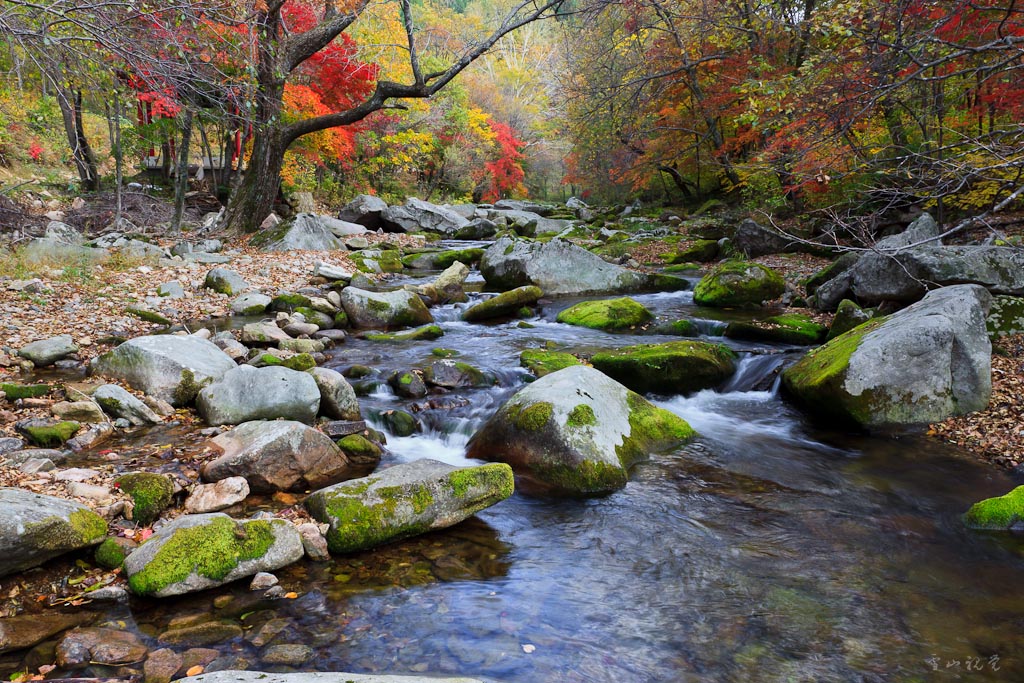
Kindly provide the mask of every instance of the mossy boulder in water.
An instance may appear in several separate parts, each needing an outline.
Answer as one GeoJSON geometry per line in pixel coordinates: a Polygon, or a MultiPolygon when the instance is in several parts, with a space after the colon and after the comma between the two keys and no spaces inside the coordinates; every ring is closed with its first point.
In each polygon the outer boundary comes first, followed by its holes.
{"type": "Polygon", "coordinates": [[[568,367],[581,364],[578,358],[570,353],[538,349],[527,349],[520,354],[520,363],[538,378],[568,367]]]}
{"type": "Polygon", "coordinates": [[[785,290],[785,284],[781,275],[767,267],[753,262],[737,261],[729,261],[718,265],[702,278],[694,290],[694,300],[697,304],[716,307],[758,306],[764,302],[778,298],[785,290]]]}
{"type": "Polygon", "coordinates": [[[827,327],[802,314],[786,314],[748,322],[731,322],[724,331],[726,337],[735,339],[803,345],[815,344],[823,340],[828,331],[827,327]]]}
{"type": "Polygon", "coordinates": [[[827,335],[826,341],[830,341],[839,336],[870,320],[873,316],[872,311],[863,309],[854,302],[847,298],[840,302],[827,335]]]}
{"type": "Polygon", "coordinates": [[[547,375],[522,389],[506,402],[469,441],[467,457],[509,463],[529,491],[574,496],[590,496],[606,494],[626,486],[629,468],[655,451],[677,446],[694,436],[694,432],[682,418],[655,406],[601,372],[587,366],[577,365],[547,375]]]}
{"type": "Polygon", "coordinates": [[[873,319],[809,352],[803,359],[782,373],[782,386],[787,396],[810,412],[831,420],[874,429],[899,428],[930,423],[985,408],[991,392],[991,347],[984,324],[991,296],[980,286],[964,285],[933,290],[921,301],[888,317],[873,319]]]}
{"type": "Polygon", "coordinates": [[[409,327],[434,323],[432,315],[418,295],[413,292],[402,290],[380,293],[349,286],[341,292],[342,305],[351,324],[357,327],[372,328],[409,327]]]}
{"type": "Polygon", "coordinates": [[[17,422],[14,426],[17,432],[24,436],[32,443],[43,448],[60,448],[82,427],[78,422],[48,418],[30,418],[17,422]]]}
{"type": "Polygon", "coordinates": [[[331,526],[326,536],[329,549],[335,553],[355,552],[407,537],[450,526],[510,496],[513,491],[513,475],[508,465],[496,464],[464,468],[457,468],[434,460],[423,459],[389,468],[364,478],[352,480],[317,491],[307,498],[306,507],[314,518],[331,526]]]}
{"type": "Polygon", "coordinates": [[[986,499],[974,504],[964,515],[964,523],[969,527],[974,529],[1003,531],[1010,530],[1017,530],[1024,526],[1024,486],[1019,486],[1002,496],[986,499]]]}
{"type": "Polygon", "coordinates": [[[461,316],[463,320],[473,322],[512,315],[518,312],[522,307],[534,305],[543,295],[542,289],[535,286],[523,286],[502,293],[494,297],[478,303],[466,309],[461,316]]]}
{"type": "Polygon", "coordinates": [[[68,552],[98,544],[105,538],[107,531],[106,521],[87,507],[79,503],[15,488],[0,488],[0,577],[38,566],[50,559],[68,552]]]}
{"type": "Polygon", "coordinates": [[[130,496],[134,505],[132,519],[137,523],[143,526],[147,526],[157,519],[162,511],[171,505],[174,489],[173,482],[166,476],[158,473],[142,472],[126,473],[115,480],[115,484],[130,496]]]}
{"type": "Polygon", "coordinates": [[[318,413],[320,402],[320,390],[313,376],[306,372],[294,370],[279,366],[256,368],[249,365],[241,365],[224,374],[219,380],[202,389],[196,401],[196,408],[207,424],[214,425],[238,424],[254,420],[283,418],[312,424],[318,413]]]}
{"type": "Polygon", "coordinates": [[[445,334],[443,330],[438,324],[429,324],[401,332],[377,333],[367,334],[365,338],[372,341],[412,341],[433,340],[439,338],[445,334]]]}
{"type": "Polygon", "coordinates": [[[630,388],[640,392],[687,393],[717,386],[731,376],[735,370],[735,353],[725,345],[694,341],[679,341],[660,344],[635,345],[594,354],[590,360],[594,367],[630,388]]]}
{"type": "Polygon", "coordinates": [[[615,331],[634,328],[647,322],[653,318],[653,314],[643,305],[628,297],[621,298],[581,302],[561,311],[556,318],[558,322],[600,330],[615,331]]]}
{"type": "Polygon", "coordinates": [[[222,513],[207,514],[182,516],[164,526],[124,560],[124,569],[130,590],[141,596],[166,597],[184,594],[215,587],[264,571],[273,571],[302,559],[304,552],[300,534],[291,523],[281,519],[266,519],[238,521],[222,513]]]}

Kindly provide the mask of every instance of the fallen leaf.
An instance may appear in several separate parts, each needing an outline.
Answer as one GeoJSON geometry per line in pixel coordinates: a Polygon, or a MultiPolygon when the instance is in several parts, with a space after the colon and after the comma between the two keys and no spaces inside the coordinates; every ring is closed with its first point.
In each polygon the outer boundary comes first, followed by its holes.
{"type": "Polygon", "coordinates": [[[200,674],[204,672],[204,666],[200,665],[196,665],[189,668],[186,672],[186,676],[191,677],[200,674]]]}

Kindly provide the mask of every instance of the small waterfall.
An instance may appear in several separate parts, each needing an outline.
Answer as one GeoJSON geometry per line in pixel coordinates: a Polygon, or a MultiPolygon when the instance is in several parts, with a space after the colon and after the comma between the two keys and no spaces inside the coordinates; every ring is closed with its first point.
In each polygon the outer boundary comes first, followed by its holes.
{"type": "Polygon", "coordinates": [[[770,395],[776,395],[778,387],[779,370],[786,360],[785,354],[749,354],[742,356],[737,365],[736,371],[726,384],[719,389],[719,393],[766,391],[770,395]]]}
{"type": "Polygon", "coordinates": [[[695,318],[689,318],[690,322],[694,325],[700,336],[715,336],[719,337],[723,336],[725,331],[729,323],[718,320],[695,318]]]}

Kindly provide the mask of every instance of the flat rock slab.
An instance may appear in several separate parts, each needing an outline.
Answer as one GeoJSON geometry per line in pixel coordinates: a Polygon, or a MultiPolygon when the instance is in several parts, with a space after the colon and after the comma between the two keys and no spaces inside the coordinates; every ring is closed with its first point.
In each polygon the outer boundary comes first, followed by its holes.
{"type": "Polygon", "coordinates": [[[312,375],[280,366],[257,368],[247,365],[233,367],[218,380],[200,391],[196,403],[197,410],[207,423],[215,426],[267,419],[284,419],[310,423],[314,421],[318,413],[321,397],[320,390],[312,375]]]}
{"type": "Polygon", "coordinates": [[[380,674],[361,674],[338,672],[268,673],[252,671],[227,670],[202,674],[178,680],[189,683],[484,683],[481,679],[464,677],[450,677],[438,678],[420,675],[409,676],[380,674]]]}
{"type": "Polygon", "coordinates": [[[84,505],[71,501],[14,488],[0,488],[0,577],[37,566],[54,557],[101,542],[107,533],[107,525],[103,518],[84,505]]]}

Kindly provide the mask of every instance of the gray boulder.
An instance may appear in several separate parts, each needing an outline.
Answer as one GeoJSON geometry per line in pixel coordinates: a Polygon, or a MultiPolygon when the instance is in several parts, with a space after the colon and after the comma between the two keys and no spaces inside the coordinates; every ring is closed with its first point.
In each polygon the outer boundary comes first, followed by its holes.
{"type": "Polygon", "coordinates": [[[360,408],[353,388],[339,372],[326,368],[316,367],[308,371],[313,377],[320,391],[320,413],[328,418],[343,420],[360,420],[360,408]]]}
{"type": "Polygon", "coordinates": [[[321,262],[317,262],[313,271],[313,275],[317,277],[322,277],[328,280],[337,281],[343,281],[347,282],[351,280],[353,276],[353,272],[351,270],[332,264],[321,262]]]}
{"type": "Polygon", "coordinates": [[[176,299],[185,298],[185,291],[181,283],[176,280],[162,283],[157,287],[157,296],[170,299],[176,299]]]}
{"type": "Polygon", "coordinates": [[[51,221],[47,226],[44,234],[44,238],[72,245],[80,246],[84,244],[85,240],[82,234],[75,228],[59,221],[51,221]]]}
{"type": "Polygon", "coordinates": [[[506,291],[493,297],[477,303],[464,310],[462,314],[462,319],[469,322],[473,322],[511,315],[517,312],[524,306],[533,306],[544,295],[540,287],[527,285],[506,291]]]}
{"type": "Polygon", "coordinates": [[[241,342],[244,344],[277,344],[292,339],[290,335],[273,322],[260,322],[256,323],[250,323],[243,326],[241,334],[241,342]]]}
{"type": "Polygon", "coordinates": [[[341,304],[351,324],[357,327],[372,328],[416,326],[434,322],[433,317],[422,300],[417,294],[404,290],[397,290],[389,292],[374,292],[350,286],[341,291],[341,304]]]}
{"type": "Polygon", "coordinates": [[[754,258],[765,255],[785,252],[793,250],[795,243],[789,238],[774,230],[760,225],[751,219],[746,219],[738,226],[731,240],[732,246],[745,254],[747,258],[754,258]]]}
{"type": "Polygon", "coordinates": [[[350,464],[346,456],[327,435],[302,423],[288,420],[246,422],[229,431],[214,437],[210,443],[221,455],[203,465],[201,473],[204,480],[214,482],[233,477],[244,477],[253,492],[302,491],[334,484],[350,475],[350,464]]]}
{"type": "Polygon", "coordinates": [[[296,250],[332,250],[345,248],[341,241],[320,216],[309,213],[300,213],[292,221],[273,228],[268,232],[258,234],[256,240],[264,236],[268,241],[261,249],[266,252],[276,252],[296,250]]]}
{"type": "Polygon", "coordinates": [[[471,219],[466,225],[456,231],[453,236],[454,239],[465,240],[478,240],[490,238],[496,234],[498,230],[497,224],[487,218],[481,217],[477,217],[471,219]]]}
{"type": "Polygon", "coordinates": [[[210,270],[206,275],[204,282],[204,287],[213,291],[231,296],[238,295],[247,290],[250,289],[250,285],[245,281],[243,277],[234,271],[218,267],[210,270]]]}
{"type": "Polygon", "coordinates": [[[501,222],[503,218],[511,228],[518,234],[526,236],[532,236],[538,233],[558,233],[572,226],[574,221],[567,220],[546,218],[532,211],[507,209],[503,210],[492,210],[488,212],[488,217],[492,222],[501,222]]]}
{"type": "Polygon", "coordinates": [[[111,351],[93,359],[90,365],[90,373],[122,380],[135,389],[179,407],[191,403],[200,389],[237,366],[232,359],[211,342],[194,336],[154,335],[134,338],[123,343],[111,351]]]}
{"type": "Polygon", "coordinates": [[[37,366],[41,367],[50,365],[74,353],[78,352],[79,348],[75,345],[71,336],[65,334],[29,343],[17,351],[18,355],[33,362],[37,366]]]}
{"type": "Polygon", "coordinates": [[[71,265],[94,265],[104,263],[111,258],[110,250],[76,245],[50,238],[37,238],[28,242],[22,250],[21,254],[27,263],[61,263],[71,265]]]}
{"type": "Polygon", "coordinates": [[[404,205],[389,207],[380,214],[382,226],[386,231],[395,232],[431,232],[449,236],[453,235],[468,223],[467,219],[450,209],[415,198],[409,197],[404,205]]]}
{"type": "Polygon", "coordinates": [[[157,424],[163,421],[149,406],[119,385],[111,384],[106,384],[98,387],[92,395],[93,400],[100,405],[107,414],[115,418],[127,419],[133,426],[141,426],[149,424],[157,424]]]}
{"type": "Polygon", "coordinates": [[[257,292],[247,292],[233,300],[230,306],[233,313],[237,315],[260,315],[265,312],[272,300],[270,296],[257,292]]]}
{"type": "Polygon", "coordinates": [[[539,216],[544,217],[548,216],[556,210],[555,205],[537,203],[524,200],[501,199],[493,204],[493,208],[498,210],[530,212],[539,216]]]}
{"type": "Polygon", "coordinates": [[[381,214],[388,208],[388,204],[383,200],[375,196],[362,194],[358,196],[341,209],[338,215],[340,220],[357,224],[373,230],[381,228],[381,214]]]}
{"type": "Polygon", "coordinates": [[[537,285],[548,296],[607,294],[657,289],[685,289],[688,285],[685,280],[668,276],[658,276],[635,272],[606,262],[598,256],[564,240],[554,239],[545,243],[513,238],[507,236],[499,239],[485,251],[480,263],[480,270],[489,286],[501,289],[509,289],[526,285],[537,285]]]}
{"type": "Polygon", "coordinates": [[[241,502],[250,494],[250,486],[244,477],[237,476],[223,479],[210,484],[198,484],[194,486],[184,504],[184,511],[188,514],[200,514],[219,511],[241,502]]]}
{"type": "Polygon", "coordinates": [[[278,366],[258,368],[248,365],[234,366],[218,379],[201,390],[196,400],[196,407],[199,413],[209,425],[239,424],[247,421],[285,419],[308,423],[312,423],[317,416],[320,400],[320,392],[316,382],[310,374],[278,366]]]}
{"type": "Polygon", "coordinates": [[[182,241],[174,245],[170,251],[172,255],[183,256],[186,254],[191,254],[206,253],[210,254],[220,252],[223,248],[223,243],[218,239],[206,239],[196,242],[182,241]]]}
{"type": "Polygon", "coordinates": [[[168,256],[167,252],[159,246],[142,240],[122,238],[114,242],[114,247],[124,256],[131,259],[150,261],[155,261],[168,256]]]}
{"type": "Polygon", "coordinates": [[[423,459],[382,470],[367,477],[345,482],[317,491],[306,499],[306,507],[314,518],[331,526],[326,536],[329,549],[335,553],[348,553],[373,547],[399,539],[454,525],[479,511],[508,498],[513,492],[513,473],[507,465],[495,464],[476,467],[458,468],[433,460],[423,459]]]}
{"type": "Polygon", "coordinates": [[[986,290],[974,284],[934,289],[919,302],[888,317],[870,320],[814,350],[782,374],[784,392],[804,409],[823,417],[873,429],[902,428],[935,422],[987,407],[991,391],[991,347],[985,326],[991,297],[986,290]]]}
{"type": "Polygon", "coordinates": [[[222,513],[182,516],[162,527],[150,538],[125,558],[123,566],[130,590],[141,596],[166,597],[194,592],[219,586],[264,571],[273,571],[302,559],[304,551],[299,533],[291,523],[281,519],[266,519],[237,521],[222,513]]]}
{"type": "Polygon", "coordinates": [[[603,495],[625,486],[631,465],[649,457],[650,452],[676,446],[693,437],[695,433],[682,418],[655,406],[598,370],[579,364],[548,374],[517,392],[474,435],[468,444],[467,457],[505,462],[511,465],[529,491],[577,496],[603,495]]]}
{"type": "Polygon", "coordinates": [[[107,525],[103,518],[82,504],[50,496],[42,495],[15,488],[0,488],[0,559],[0,577],[38,566],[50,559],[68,552],[98,544],[106,537],[107,525]]]}

